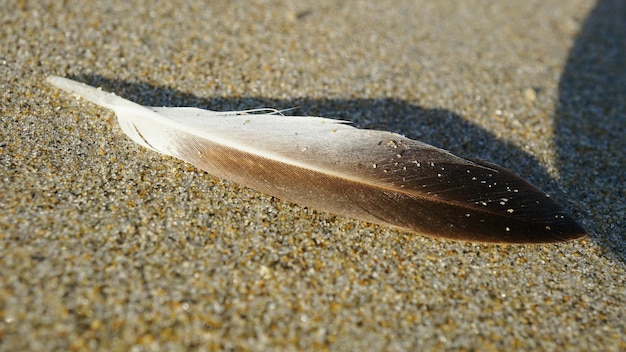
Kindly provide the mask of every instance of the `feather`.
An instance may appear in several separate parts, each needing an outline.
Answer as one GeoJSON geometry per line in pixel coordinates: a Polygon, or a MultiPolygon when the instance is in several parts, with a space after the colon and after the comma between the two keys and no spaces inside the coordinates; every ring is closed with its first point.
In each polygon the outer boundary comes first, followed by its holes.
{"type": "Polygon", "coordinates": [[[115,111],[121,128],[132,140],[149,149],[184,160],[213,175],[233,181],[278,198],[332,213],[428,236],[477,242],[512,243],[546,243],[566,241],[586,236],[585,230],[564,212],[563,208],[538,189],[506,169],[484,161],[461,158],[439,148],[389,132],[354,128],[345,121],[319,117],[285,116],[273,110],[252,114],[248,111],[218,112],[192,108],[146,107],[93,87],[64,78],[52,76],[47,79],[53,85],[115,111]]]}

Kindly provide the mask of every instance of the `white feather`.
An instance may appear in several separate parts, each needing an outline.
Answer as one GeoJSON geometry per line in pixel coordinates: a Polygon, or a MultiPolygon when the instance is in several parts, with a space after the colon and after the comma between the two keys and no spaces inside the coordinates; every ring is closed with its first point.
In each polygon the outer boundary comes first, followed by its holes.
{"type": "Polygon", "coordinates": [[[441,149],[390,132],[358,129],[343,121],[320,117],[284,116],[275,110],[219,112],[190,108],[145,107],[96,88],[64,78],[52,76],[47,79],[51,84],[115,111],[121,128],[132,140],[145,147],[187,161],[206,171],[281,198],[335,213],[433,236],[476,241],[529,243],[562,241],[585,235],[584,230],[563,212],[561,208],[543,193],[510,172],[487,162],[463,159],[441,149]]]}

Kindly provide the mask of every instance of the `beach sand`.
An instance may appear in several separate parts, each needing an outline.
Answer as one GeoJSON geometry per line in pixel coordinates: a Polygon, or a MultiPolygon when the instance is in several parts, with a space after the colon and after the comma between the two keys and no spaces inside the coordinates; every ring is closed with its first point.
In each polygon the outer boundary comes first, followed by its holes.
{"type": "Polygon", "coordinates": [[[61,2],[0,1],[0,142],[0,351],[88,350],[133,351],[170,350],[595,350],[626,350],[626,158],[626,38],[626,6],[621,0],[523,1],[316,1],[118,1],[86,3],[72,0],[61,2]],[[489,160],[517,172],[562,204],[591,234],[585,239],[553,245],[487,245],[433,239],[322,212],[289,203],[212,176],[184,162],[149,151],[125,137],[113,113],[46,85],[47,75],[65,76],[102,88],[144,105],[197,107],[214,110],[297,107],[290,114],[324,116],[352,121],[358,127],[393,131],[466,156],[489,160]]]}

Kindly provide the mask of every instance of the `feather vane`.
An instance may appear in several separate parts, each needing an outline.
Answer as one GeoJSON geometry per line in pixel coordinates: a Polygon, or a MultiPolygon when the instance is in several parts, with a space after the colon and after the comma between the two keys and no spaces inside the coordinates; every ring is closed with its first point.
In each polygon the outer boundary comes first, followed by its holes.
{"type": "Polygon", "coordinates": [[[332,213],[434,237],[477,242],[510,243],[549,243],[571,240],[585,236],[587,232],[578,224],[551,198],[512,172],[486,161],[461,158],[441,149],[391,132],[359,129],[344,121],[320,117],[284,116],[272,110],[259,114],[249,114],[245,111],[220,112],[191,108],[146,107],[93,87],[61,77],[50,76],[48,82],[61,89],[78,95],[115,112],[121,128],[132,140],[149,149],[184,160],[213,175],[233,181],[278,198],[332,213]]]}

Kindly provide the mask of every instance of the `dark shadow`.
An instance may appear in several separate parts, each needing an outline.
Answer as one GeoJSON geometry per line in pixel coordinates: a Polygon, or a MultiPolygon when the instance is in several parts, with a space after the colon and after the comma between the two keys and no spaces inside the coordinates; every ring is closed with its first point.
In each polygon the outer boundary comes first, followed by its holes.
{"type": "Polygon", "coordinates": [[[622,263],[626,263],[626,225],[623,214],[626,210],[624,204],[626,184],[626,4],[623,0],[600,0],[585,21],[568,58],[559,86],[559,102],[554,116],[558,165],[564,176],[572,175],[561,180],[561,184],[569,194],[569,208],[574,210],[574,218],[586,220],[584,224],[593,234],[592,238],[608,250],[622,263]],[[607,224],[605,219],[609,216],[620,218],[620,223],[607,224]],[[615,185],[610,189],[602,189],[607,184],[615,185]]]}
{"type": "MultiPolygon", "coordinates": [[[[513,144],[498,139],[490,132],[466,120],[452,112],[440,109],[426,109],[398,99],[321,99],[299,98],[288,100],[280,100],[261,97],[215,97],[205,98],[164,86],[157,86],[142,82],[126,82],[95,75],[78,75],[68,77],[113,92],[123,97],[146,106],[188,106],[220,111],[241,110],[268,107],[280,109],[297,108],[292,114],[321,116],[352,121],[355,127],[393,131],[450,151],[460,156],[484,159],[506,167],[552,195],[556,201],[578,211],[580,217],[590,219],[577,204],[588,204],[576,198],[585,193],[584,189],[580,192],[573,192],[575,184],[557,184],[546,172],[535,158],[513,144]]],[[[557,142],[562,160],[568,160],[561,163],[562,167],[572,167],[564,151],[571,147],[562,145],[566,141],[570,141],[560,134],[561,122],[569,120],[565,116],[569,110],[559,111],[557,117],[557,142]]],[[[576,87],[569,88],[573,95],[580,96],[576,87]]],[[[565,123],[564,128],[572,128],[565,123]]],[[[585,183],[579,186],[584,187],[589,184],[585,183]]]]}
{"type": "Polygon", "coordinates": [[[495,138],[493,134],[449,111],[440,109],[426,109],[398,99],[319,99],[299,98],[291,100],[279,100],[260,97],[216,97],[204,98],[168,87],[159,87],[142,82],[126,82],[95,75],[75,75],[68,78],[96,86],[143,105],[177,107],[188,106],[220,111],[241,110],[269,107],[280,109],[296,108],[288,114],[301,115],[320,116],[351,121],[356,127],[369,129],[388,130],[450,151],[456,155],[487,160],[508,168],[558,199],[559,188],[535,158],[512,144],[495,138]]]}

